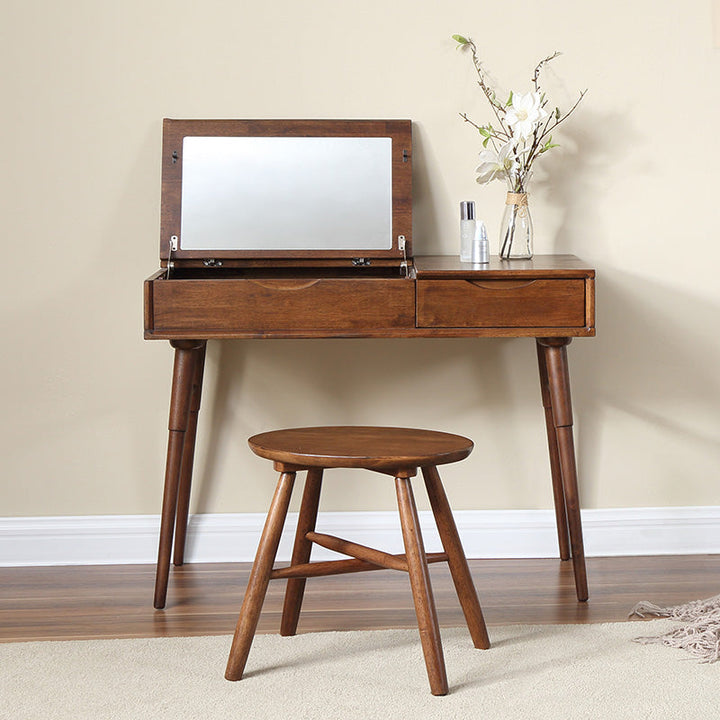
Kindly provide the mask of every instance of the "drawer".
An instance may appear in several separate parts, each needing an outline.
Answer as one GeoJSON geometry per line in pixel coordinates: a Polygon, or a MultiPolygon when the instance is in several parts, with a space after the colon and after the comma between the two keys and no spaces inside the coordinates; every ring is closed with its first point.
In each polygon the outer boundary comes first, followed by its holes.
{"type": "Polygon", "coordinates": [[[526,280],[473,280],[469,279],[417,280],[417,327],[473,328],[529,328],[582,327],[586,325],[585,292],[585,279],[545,279],[541,278],[526,280]]]}
{"type": "Polygon", "coordinates": [[[414,282],[404,278],[374,278],[352,279],[343,278],[263,279],[161,279],[150,281],[146,312],[146,333],[152,336],[161,336],[165,333],[199,338],[224,335],[271,336],[299,336],[304,332],[345,331],[349,334],[388,328],[415,328],[415,299],[414,282]]]}

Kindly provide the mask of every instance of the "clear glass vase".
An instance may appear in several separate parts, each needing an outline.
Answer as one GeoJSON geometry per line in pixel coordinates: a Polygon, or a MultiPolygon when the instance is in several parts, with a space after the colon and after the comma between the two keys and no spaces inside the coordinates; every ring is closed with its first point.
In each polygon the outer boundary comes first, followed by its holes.
{"type": "Polygon", "coordinates": [[[500,237],[500,258],[505,259],[528,259],[533,257],[533,226],[529,208],[527,192],[517,192],[507,191],[506,205],[501,224],[500,237]]]}

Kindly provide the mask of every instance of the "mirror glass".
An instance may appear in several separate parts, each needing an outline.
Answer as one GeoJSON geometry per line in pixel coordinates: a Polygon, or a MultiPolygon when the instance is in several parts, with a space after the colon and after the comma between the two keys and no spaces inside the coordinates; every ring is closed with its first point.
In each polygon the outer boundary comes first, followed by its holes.
{"type": "Polygon", "coordinates": [[[188,136],[183,139],[181,225],[180,248],[184,250],[388,250],[392,249],[392,139],[388,137],[213,137],[188,136]]]}

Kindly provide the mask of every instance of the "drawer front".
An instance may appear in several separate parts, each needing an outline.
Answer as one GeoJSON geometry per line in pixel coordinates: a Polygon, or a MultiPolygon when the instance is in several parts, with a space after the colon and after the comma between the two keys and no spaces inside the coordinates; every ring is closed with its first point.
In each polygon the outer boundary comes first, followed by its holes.
{"type": "Polygon", "coordinates": [[[269,335],[296,334],[304,332],[335,331],[360,332],[385,328],[415,327],[415,302],[414,283],[406,279],[369,278],[365,279],[286,279],[156,280],[152,284],[151,334],[182,333],[199,337],[221,333],[230,334],[269,335]]]}
{"type": "Polygon", "coordinates": [[[485,280],[450,279],[446,280],[417,280],[417,327],[473,328],[529,328],[582,327],[586,325],[585,292],[585,281],[581,279],[485,280]]]}

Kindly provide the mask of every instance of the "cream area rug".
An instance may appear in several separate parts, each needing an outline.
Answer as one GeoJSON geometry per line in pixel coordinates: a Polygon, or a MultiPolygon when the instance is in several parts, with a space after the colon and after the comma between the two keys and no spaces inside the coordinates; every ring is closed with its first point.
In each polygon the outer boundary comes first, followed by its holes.
{"type": "Polygon", "coordinates": [[[231,640],[229,636],[210,637],[17,643],[0,644],[0,718],[10,720],[199,719],[346,720],[495,719],[575,719],[612,720],[720,718],[720,664],[701,664],[684,653],[656,645],[640,645],[630,641],[639,634],[658,635],[673,627],[671,619],[596,625],[489,627],[493,647],[485,652],[473,648],[465,628],[442,630],[450,693],[436,698],[429,691],[417,630],[312,633],[286,638],[274,635],[256,635],[243,681],[232,683],[222,678],[231,640]]]}

